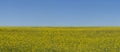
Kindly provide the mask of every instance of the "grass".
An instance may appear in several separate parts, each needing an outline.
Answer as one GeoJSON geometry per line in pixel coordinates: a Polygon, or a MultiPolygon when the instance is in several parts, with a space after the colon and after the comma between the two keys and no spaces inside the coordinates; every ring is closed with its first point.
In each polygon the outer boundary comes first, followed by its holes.
{"type": "Polygon", "coordinates": [[[120,27],[0,27],[0,52],[120,52],[120,27]]]}

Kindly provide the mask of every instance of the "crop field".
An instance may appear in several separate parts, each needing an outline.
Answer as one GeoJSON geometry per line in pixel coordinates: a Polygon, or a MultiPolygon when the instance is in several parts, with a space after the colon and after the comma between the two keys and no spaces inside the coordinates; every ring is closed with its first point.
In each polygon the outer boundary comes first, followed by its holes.
{"type": "Polygon", "coordinates": [[[0,27],[0,52],[120,52],[120,27],[0,27]]]}

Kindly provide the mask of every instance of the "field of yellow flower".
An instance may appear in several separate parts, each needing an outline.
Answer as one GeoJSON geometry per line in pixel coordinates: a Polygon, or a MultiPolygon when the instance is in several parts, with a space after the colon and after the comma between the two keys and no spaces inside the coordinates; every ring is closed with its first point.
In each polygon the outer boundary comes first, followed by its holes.
{"type": "Polygon", "coordinates": [[[120,27],[0,27],[0,52],[120,52],[120,27]]]}

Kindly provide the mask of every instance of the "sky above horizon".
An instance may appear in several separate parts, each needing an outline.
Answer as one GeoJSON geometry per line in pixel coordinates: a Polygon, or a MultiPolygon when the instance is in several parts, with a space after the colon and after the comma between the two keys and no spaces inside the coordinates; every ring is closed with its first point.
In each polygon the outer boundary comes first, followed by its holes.
{"type": "Polygon", "coordinates": [[[0,0],[0,26],[120,26],[120,0],[0,0]]]}

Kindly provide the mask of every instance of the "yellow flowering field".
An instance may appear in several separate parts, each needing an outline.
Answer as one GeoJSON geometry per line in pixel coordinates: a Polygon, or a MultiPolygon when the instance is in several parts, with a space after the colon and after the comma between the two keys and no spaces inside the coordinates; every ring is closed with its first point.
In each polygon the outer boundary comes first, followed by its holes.
{"type": "Polygon", "coordinates": [[[120,52],[120,27],[0,27],[0,52],[120,52]]]}

